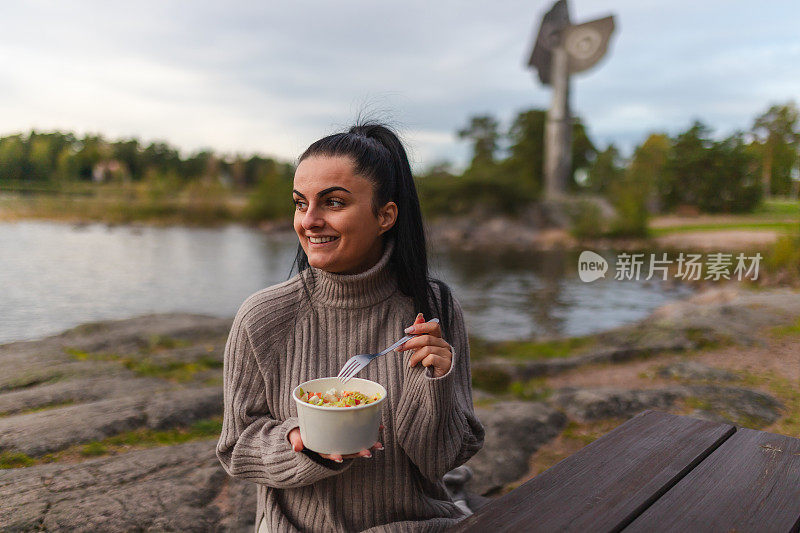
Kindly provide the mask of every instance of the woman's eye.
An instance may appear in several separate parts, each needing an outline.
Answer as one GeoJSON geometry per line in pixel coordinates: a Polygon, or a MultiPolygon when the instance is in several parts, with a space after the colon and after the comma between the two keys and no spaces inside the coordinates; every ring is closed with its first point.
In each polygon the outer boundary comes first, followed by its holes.
{"type": "Polygon", "coordinates": [[[344,206],[344,202],[340,200],[336,199],[329,199],[329,204],[338,207],[344,206]]]}
{"type": "Polygon", "coordinates": [[[293,201],[297,209],[301,209],[303,207],[304,203],[303,201],[295,199],[294,201],[293,201]]]}

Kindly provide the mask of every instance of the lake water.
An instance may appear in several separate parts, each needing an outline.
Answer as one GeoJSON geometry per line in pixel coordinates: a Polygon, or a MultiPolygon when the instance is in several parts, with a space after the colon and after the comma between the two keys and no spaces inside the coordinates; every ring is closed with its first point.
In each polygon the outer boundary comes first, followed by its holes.
{"type": "MultiPolygon", "coordinates": [[[[216,229],[137,227],[93,224],[77,227],[67,224],[32,221],[0,224],[0,343],[40,338],[89,321],[127,318],[148,313],[180,311],[231,318],[246,297],[261,288],[286,280],[296,249],[296,238],[268,236],[258,231],[235,225],[216,229]]],[[[449,283],[463,308],[470,333],[492,340],[528,339],[540,336],[588,334],[638,320],[667,301],[688,295],[692,289],[682,285],[670,286],[659,281],[614,281],[612,269],[607,278],[584,284],[577,276],[577,252],[509,252],[497,253],[452,251],[432,254],[430,261],[433,274],[449,283]]],[[[614,252],[597,250],[613,264],[614,252]]]]}

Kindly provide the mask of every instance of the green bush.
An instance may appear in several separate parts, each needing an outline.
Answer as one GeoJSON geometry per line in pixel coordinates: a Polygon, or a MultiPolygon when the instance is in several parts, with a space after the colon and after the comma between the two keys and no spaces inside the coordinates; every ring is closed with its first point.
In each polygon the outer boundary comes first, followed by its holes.
{"type": "Polygon", "coordinates": [[[765,259],[765,264],[770,271],[775,272],[785,272],[788,277],[792,280],[800,279],[800,236],[787,235],[780,237],[767,253],[765,259]]]}
{"type": "Polygon", "coordinates": [[[601,209],[596,203],[585,200],[580,200],[571,210],[570,216],[571,222],[570,233],[577,238],[594,238],[602,236],[605,232],[605,221],[601,209]]]}
{"type": "Polygon", "coordinates": [[[680,205],[695,206],[704,212],[749,212],[754,210],[761,200],[762,190],[757,174],[757,165],[741,135],[737,134],[720,141],[714,141],[711,137],[711,129],[699,122],[695,122],[691,128],[674,139],[666,163],[657,183],[660,198],[667,210],[680,205]]]}
{"type": "Polygon", "coordinates": [[[250,221],[273,220],[287,219],[292,217],[294,211],[292,199],[292,177],[276,172],[272,172],[263,176],[249,196],[247,205],[244,210],[243,216],[250,221]]]}

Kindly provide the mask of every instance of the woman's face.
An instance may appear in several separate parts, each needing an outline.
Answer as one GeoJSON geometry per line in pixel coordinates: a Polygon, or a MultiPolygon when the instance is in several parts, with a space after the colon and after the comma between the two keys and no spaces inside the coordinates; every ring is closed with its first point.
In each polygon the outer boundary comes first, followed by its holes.
{"type": "Polygon", "coordinates": [[[392,201],[379,209],[378,217],[372,212],[373,186],[368,179],[354,174],[352,160],[348,157],[311,156],[301,161],[295,172],[293,196],[295,204],[294,227],[311,266],[330,272],[348,274],[362,272],[373,266],[381,257],[383,245],[380,236],[394,225],[397,215],[397,205],[392,201]],[[316,242],[318,237],[331,242],[316,242]]]}

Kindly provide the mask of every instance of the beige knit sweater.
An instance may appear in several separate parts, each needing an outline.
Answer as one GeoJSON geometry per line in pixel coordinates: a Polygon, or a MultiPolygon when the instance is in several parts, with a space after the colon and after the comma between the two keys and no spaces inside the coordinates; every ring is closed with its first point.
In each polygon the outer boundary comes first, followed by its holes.
{"type": "Polygon", "coordinates": [[[434,379],[430,370],[418,365],[408,368],[411,351],[390,353],[371,362],[358,376],[381,383],[389,393],[382,410],[382,451],[373,451],[373,458],[345,459],[343,463],[332,462],[309,450],[294,453],[286,435],[298,425],[296,405],[290,396],[293,388],[305,380],[336,375],[349,356],[380,351],[404,335],[403,330],[414,322],[413,300],[399,292],[395,276],[387,266],[394,244],[390,239],[379,262],[368,271],[354,275],[336,275],[312,267],[289,280],[256,292],[245,300],[234,319],[224,355],[224,419],[216,454],[229,475],[257,483],[256,530],[263,516],[269,531],[347,532],[354,531],[441,531],[463,517],[448,495],[441,479],[445,473],[469,460],[483,445],[484,429],[473,413],[468,343],[462,311],[455,298],[452,302],[451,331],[446,339],[452,345],[453,361],[449,373],[434,379]],[[311,298],[303,290],[301,276],[308,282],[311,298]]]}

